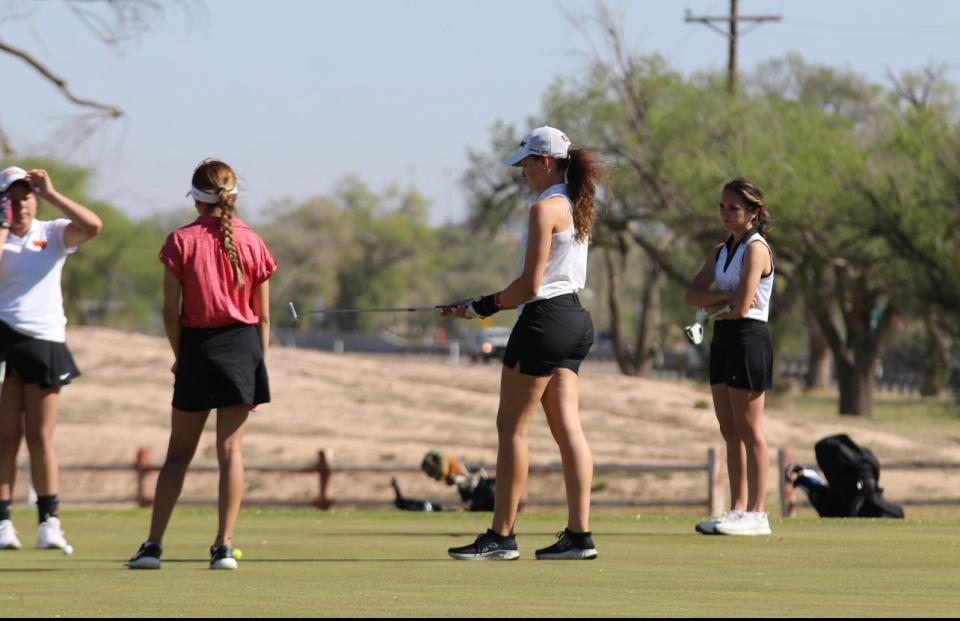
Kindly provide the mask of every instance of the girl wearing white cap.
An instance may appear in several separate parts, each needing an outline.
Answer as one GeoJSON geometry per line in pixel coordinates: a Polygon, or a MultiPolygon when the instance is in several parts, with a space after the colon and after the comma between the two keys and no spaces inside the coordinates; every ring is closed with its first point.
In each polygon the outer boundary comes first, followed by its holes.
{"type": "Polygon", "coordinates": [[[704,265],[687,290],[684,302],[703,308],[718,310],[729,304],[734,308],[717,319],[710,348],[710,381],[716,416],[725,442],[731,493],[731,509],[718,518],[697,523],[696,531],[705,534],[746,535],[767,535],[771,532],[764,504],[769,459],[763,424],[765,392],[772,387],[772,342],[767,326],[774,279],[774,263],[771,249],[764,237],[767,231],[768,211],[761,190],[745,178],[737,178],[724,185],[719,206],[723,227],[730,237],[709,252],[704,265]]]}
{"type": "Polygon", "coordinates": [[[211,409],[217,408],[216,443],[220,471],[218,532],[210,551],[210,569],[237,569],[232,539],[244,486],[242,443],[247,417],[254,406],[271,401],[265,359],[270,339],[269,278],[278,267],[261,238],[236,217],[237,178],[231,167],[218,160],[205,160],[194,172],[190,194],[200,217],[192,223],[170,233],[159,255],[164,269],[164,324],[175,358],[173,369],[175,375],[170,442],[165,462],[158,477],[149,537],[127,564],[132,569],[159,569],[163,537],[211,409]]]}
{"type": "Polygon", "coordinates": [[[80,374],[65,343],[66,318],[63,310],[61,276],[66,257],[100,232],[102,220],[90,210],[56,191],[47,171],[41,169],[25,170],[17,166],[0,170],[0,361],[6,365],[0,396],[0,549],[19,549],[21,545],[11,521],[11,500],[16,471],[16,457],[21,440],[25,436],[30,458],[32,481],[36,490],[39,520],[36,547],[42,549],[68,547],[58,516],[59,490],[58,464],[53,441],[54,428],[59,409],[60,389],[80,374]],[[36,220],[40,197],[64,213],[65,218],[48,221],[36,220]]]}
{"type": "Polygon", "coordinates": [[[506,164],[521,167],[524,180],[539,197],[529,210],[529,223],[521,242],[521,275],[500,292],[453,305],[443,313],[465,318],[490,315],[506,308],[518,308],[520,315],[510,337],[503,362],[498,417],[498,444],[496,498],[492,527],[472,544],[448,550],[451,557],[461,560],[511,560],[519,557],[514,531],[520,497],[525,492],[529,463],[527,430],[539,404],[543,405],[549,427],[560,449],[568,504],[568,523],[553,545],[536,551],[536,558],[545,560],[590,559],[598,556],[588,527],[593,460],[579,420],[578,369],[593,343],[593,326],[589,313],[581,307],[577,293],[585,286],[587,255],[599,169],[591,153],[573,148],[565,133],[551,127],[539,127],[528,134],[506,164]]]}

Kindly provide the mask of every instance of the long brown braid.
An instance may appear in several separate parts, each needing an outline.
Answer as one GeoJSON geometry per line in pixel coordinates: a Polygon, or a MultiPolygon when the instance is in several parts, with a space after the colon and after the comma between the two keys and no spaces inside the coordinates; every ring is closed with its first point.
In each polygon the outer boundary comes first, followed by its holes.
{"type": "Polygon", "coordinates": [[[195,170],[192,181],[193,187],[204,192],[218,195],[218,202],[208,206],[208,214],[219,207],[221,211],[220,220],[223,246],[233,268],[234,277],[236,286],[244,285],[244,278],[241,268],[239,254],[236,247],[232,220],[236,211],[235,202],[231,193],[237,182],[235,173],[227,164],[218,160],[210,159],[202,162],[195,170]]]}

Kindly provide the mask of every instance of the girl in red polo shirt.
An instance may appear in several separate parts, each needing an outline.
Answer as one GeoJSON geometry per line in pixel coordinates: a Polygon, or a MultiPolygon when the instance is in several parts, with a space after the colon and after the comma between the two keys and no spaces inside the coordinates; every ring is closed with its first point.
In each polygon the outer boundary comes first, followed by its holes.
{"type": "Polygon", "coordinates": [[[237,569],[231,540],[243,494],[244,477],[241,447],[246,422],[251,409],[270,400],[265,360],[270,335],[268,279],[276,269],[276,263],[261,238],[236,217],[237,176],[227,164],[216,160],[205,160],[194,172],[191,191],[199,217],[192,223],[169,234],[159,256],[166,268],[164,282],[164,325],[176,359],[172,370],[175,375],[171,435],[166,460],[159,474],[149,537],[127,564],[132,569],[159,569],[162,539],[211,408],[217,408],[217,452],[220,471],[219,494],[219,529],[211,551],[210,569],[237,569]]]}

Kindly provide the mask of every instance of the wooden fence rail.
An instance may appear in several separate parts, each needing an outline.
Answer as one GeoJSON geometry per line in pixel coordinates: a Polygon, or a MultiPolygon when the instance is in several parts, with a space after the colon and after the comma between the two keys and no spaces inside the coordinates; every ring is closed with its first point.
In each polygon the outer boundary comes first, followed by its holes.
{"type": "MultiPolygon", "coordinates": [[[[795,488],[786,482],[784,474],[787,465],[796,463],[795,454],[793,448],[780,448],[778,452],[778,473],[781,513],[782,517],[795,517],[798,506],[811,507],[810,502],[803,500],[797,500],[795,488]]],[[[925,470],[960,470],[960,462],[938,462],[914,460],[908,461],[894,461],[881,463],[882,471],[925,470]]],[[[896,498],[889,500],[905,506],[939,506],[960,505],[960,498],[910,498],[904,499],[896,498]]]]}
{"type": "MultiPolygon", "coordinates": [[[[645,474],[704,473],[706,486],[706,497],[694,498],[601,500],[593,503],[598,506],[701,506],[712,515],[721,514],[726,480],[722,447],[708,449],[705,462],[667,465],[637,464],[597,464],[594,470],[595,474],[645,474]]],[[[296,501],[250,500],[251,505],[309,505],[325,511],[335,504],[353,506],[384,506],[387,501],[344,498],[333,499],[330,482],[335,477],[374,473],[420,473],[420,467],[376,464],[332,464],[327,450],[319,450],[316,463],[302,466],[247,464],[244,469],[248,472],[314,475],[318,477],[318,495],[315,499],[296,501]]],[[[152,489],[148,484],[148,475],[159,471],[161,466],[151,462],[149,449],[144,447],[137,450],[134,462],[128,465],[118,464],[78,463],[60,465],[61,471],[114,472],[129,472],[135,474],[136,494],[133,498],[89,500],[85,502],[134,502],[141,507],[152,506],[152,489]]],[[[562,473],[561,464],[531,465],[530,474],[562,473]]],[[[526,505],[549,506],[566,504],[560,499],[541,499],[531,498],[526,500],[526,505]]],[[[197,464],[190,467],[191,472],[218,472],[218,465],[197,464]]],[[[215,500],[195,501],[185,498],[182,502],[190,504],[215,504],[215,500]]],[[[483,465],[486,470],[494,472],[495,466],[483,465]]],[[[19,468],[28,472],[28,467],[19,468]]]]}

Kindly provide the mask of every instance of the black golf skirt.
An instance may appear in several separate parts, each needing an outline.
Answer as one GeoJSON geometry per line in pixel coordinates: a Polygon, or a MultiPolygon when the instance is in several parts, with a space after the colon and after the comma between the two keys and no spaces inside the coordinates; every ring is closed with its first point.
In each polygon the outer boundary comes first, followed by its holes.
{"type": "Polygon", "coordinates": [[[172,406],[183,411],[206,411],[215,408],[244,404],[255,405],[270,402],[269,381],[256,325],[234,324],[218,328],[181,328],[178,361],[172,406]]]}
{"type": "Polygon", "coordinates": [[[503,361],[507,367],[514,368],[519,364],[519,373],[535,376],[550,376],[557,368],[565,368],[577,373],[593,343],[594,329],[590,314],[581,306],[577,294],[572,293],[545,300],[539,300],[526,304],[510,335],[503,361]]]}
{"type": "Polygon", "coordinates": [[[80,375],[79,371],[71,354],[65,343],[42,340],[18,332],[5,323],[0,321],[0,361],[6,361],[6,375],[16,376],[24,383],[37,385],[42,389],[58,389],[80,375]]]}
{"type": "Polygon", "coordinates": [[[759,392],[770,390],[773,384],[773,351],[772,342],[766,322],[746,318],[735,320],[719,320],[714,323],[714,330],[710,348],[710,385],[724,384],[729,387],[759,392]]]}

